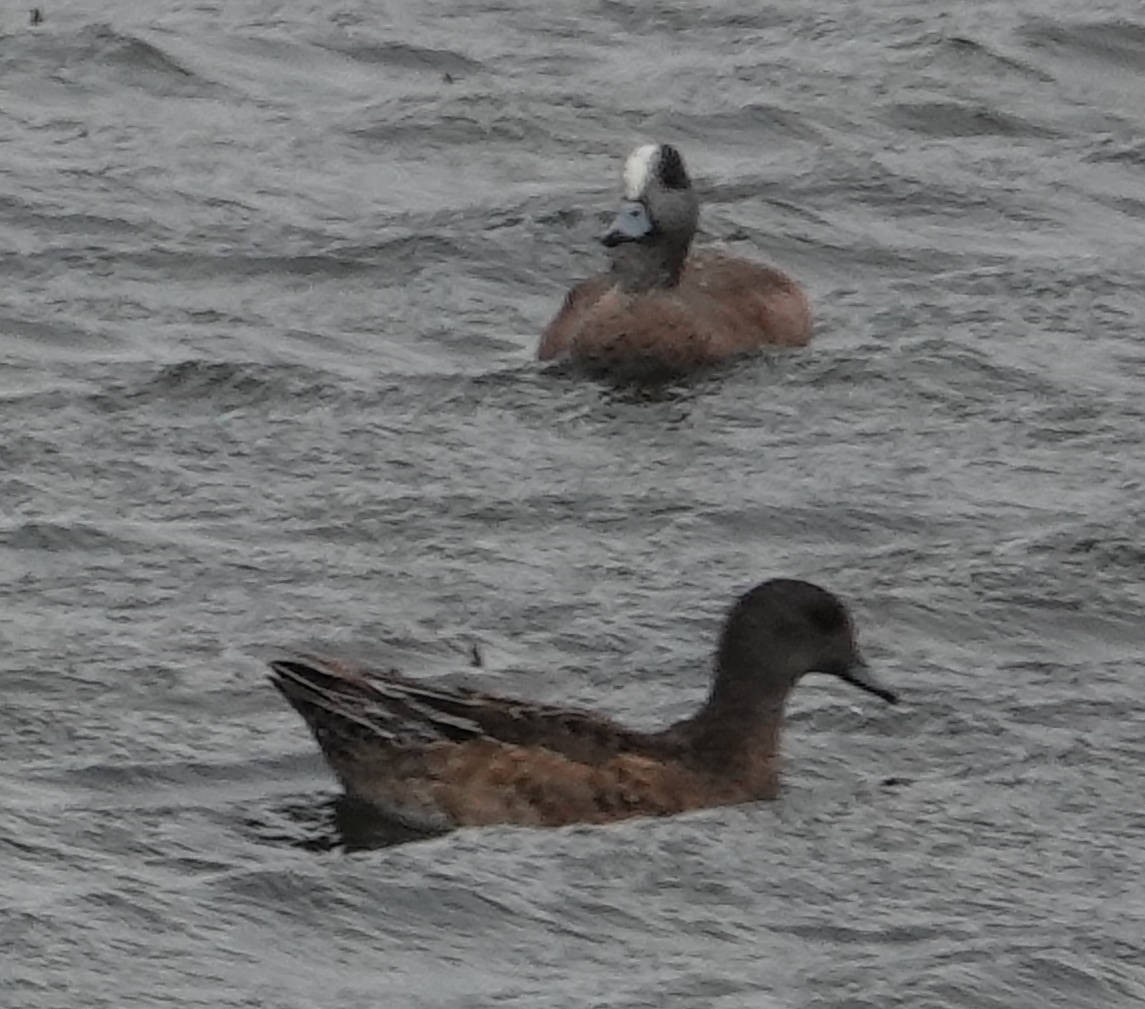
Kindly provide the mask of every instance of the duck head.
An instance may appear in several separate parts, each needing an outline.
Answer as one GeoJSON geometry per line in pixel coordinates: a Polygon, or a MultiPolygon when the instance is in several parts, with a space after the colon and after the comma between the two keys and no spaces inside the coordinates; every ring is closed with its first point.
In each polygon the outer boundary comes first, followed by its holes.
{"type": "Polygon", "coordinates": [[[863,659],[856,642],[853,622],[843,603],[831,593],[808,582],[791,579],[774,579],[762,583],[741,596],[732,607],[725,622],[717,651],[716,670],[710,705],[748,710],[781,706],[791,688],[807,673],[816,672],[834,675],[891,703],[897,703],[897,695],[877,680],[863,659]]]}
{"type": "Polygon", "coordinates": [[[601,239],[611,259],[611,273],[623,289],[633,292],[672,287],[677,283],[698,224],[699,205],[681,156],[674,146],[666,144],[648,144],[638,148],[628,157],[624,170],[624,201],[610,228],[601,239]]]}

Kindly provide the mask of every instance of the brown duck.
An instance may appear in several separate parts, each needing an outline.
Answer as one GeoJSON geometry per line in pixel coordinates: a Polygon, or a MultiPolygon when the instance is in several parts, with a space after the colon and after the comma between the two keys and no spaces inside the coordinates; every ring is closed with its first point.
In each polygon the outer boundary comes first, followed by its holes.
{"type": "Polygon", "coordinates": [[[807,582],[777,578],[756,586],[736,600],[724,623],[715,658],[715,674],[709,696],[697,713],[658,732],[638,732],[591,711],[505,698],[408,679],[394,672],[378,673],[339,662],[299,656],[271,662],[274,684],[304,719],[346,792],[405,824],[428,829],[501,823],[552,826],[674,814],[690,809],[773,798],[778,792],[779,739],[785,699],[798,680],[809,672],[831,673],[894,704],[897,696],[873,677],[859,654],[849,613],[835,595],[807,582]]]}
{"type": "Polygon", "coordinates": [[[537,353],[541,360],[566,359],[606,371],[640,369],[683,372],[768,346],[802,346],[811,338],[811,311],[800,285],[781,271],[756,262],[710,250],[689,253],[698,223],[699,203],[679,151],[669,144],[650,144],[639,147],[629,156],[624,171],[624,201],[612,226],[601,239],[611,260],[608,272],[581,282],[569,292],[561,309],[543,332],[537,353]]]}

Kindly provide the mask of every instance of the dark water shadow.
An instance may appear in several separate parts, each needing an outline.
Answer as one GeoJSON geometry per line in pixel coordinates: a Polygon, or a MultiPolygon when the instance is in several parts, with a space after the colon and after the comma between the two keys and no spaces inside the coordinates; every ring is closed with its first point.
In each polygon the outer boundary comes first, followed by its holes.
{"type": "Polygon", "coordinates": [[[260,816],[244,818],[244,827],[260,840],[272,845],[286,845],[316,853],[337,852],[352,853],[382,849],[402,844],[434,838],[444,832],[416,828],[384,816],[374,806],[340,795],[324,799],[288,800],[263,810],[260,816]]]}
{"type": "Polygon", "coordinates": [[[656,362],[635,361],[618,364],[613,362],[561,361],[544,365],[540,374],[563,384],[582,384],[587,380],[602,389],[610,399],[626,403],[644,403],[689,402],[707,390],[718,389],[722,380],[735,372],[737,363],[742,363],[742,357],[709,366],[687,370],[673,369],[656,362]]]}

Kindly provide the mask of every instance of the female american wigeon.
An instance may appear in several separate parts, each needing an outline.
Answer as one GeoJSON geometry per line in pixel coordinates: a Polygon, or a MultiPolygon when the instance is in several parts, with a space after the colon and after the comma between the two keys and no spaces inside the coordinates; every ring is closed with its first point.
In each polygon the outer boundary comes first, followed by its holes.
{"type": "Polygon", "coordinates": [[[611,261],[609,272],[581,282],[569,292],[561,309],[543,332],[537,351],[541,360],[565,358],[600,369],[644,369],[683,372],[768,346],[802,346],[810,340],[812,316],[803,290],[783,272],[754,262],[708,250],[688,254],[698,223],[699,203],[679,152],[668,144],[639,146],[629,157],[624,168],[624,201],[612,226],[602,238],[611,261]]]}
{"type": "Polygon", "coordinates": [[[772,798],[778,793],[779,736],[785,699],[798,680],[809,671],[833,674],[894,704],[897,696],[874,678],[860,657],[851,620],[843,604],[828,591],[803,581],[779,579],[764,582],[737,599],[726,619],[715,656],[715,675],[708,698],[697,713],[658,732],[639,732],[591,711],[515,700],[412,680],[391,672],[380,673],[307,656],[272,661],[273,683],[302,716],[347,793],[405,824],[431,829],[502,823],[542,826],[604,822],[636,816],[669,815],[691,809],[772,798]]]}

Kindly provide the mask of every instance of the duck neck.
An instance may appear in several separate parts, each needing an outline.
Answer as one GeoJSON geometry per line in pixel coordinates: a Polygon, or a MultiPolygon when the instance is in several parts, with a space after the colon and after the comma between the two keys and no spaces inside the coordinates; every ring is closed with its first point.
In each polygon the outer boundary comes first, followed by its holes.
{"type": "Polygon", "coordinates": [[[786,695],[785,691],[749,698],[722,696],[714,692],[698,713],[672,727],[669,732],[685,746],[697,764],[721,778],[734,780],[746,796],[753,798],[772,798],[778,791],[780,739],[786,695]]]}
{"type": "Polygon", "coordinates": [[[662,241],[649,243],[640,242],[624,243],[610,250],[611,264],[610,273],[620,288],[629,293],[640,293],[658,289],[671,289],[679,283],[688,249],[688,243],[662,241]]]}

